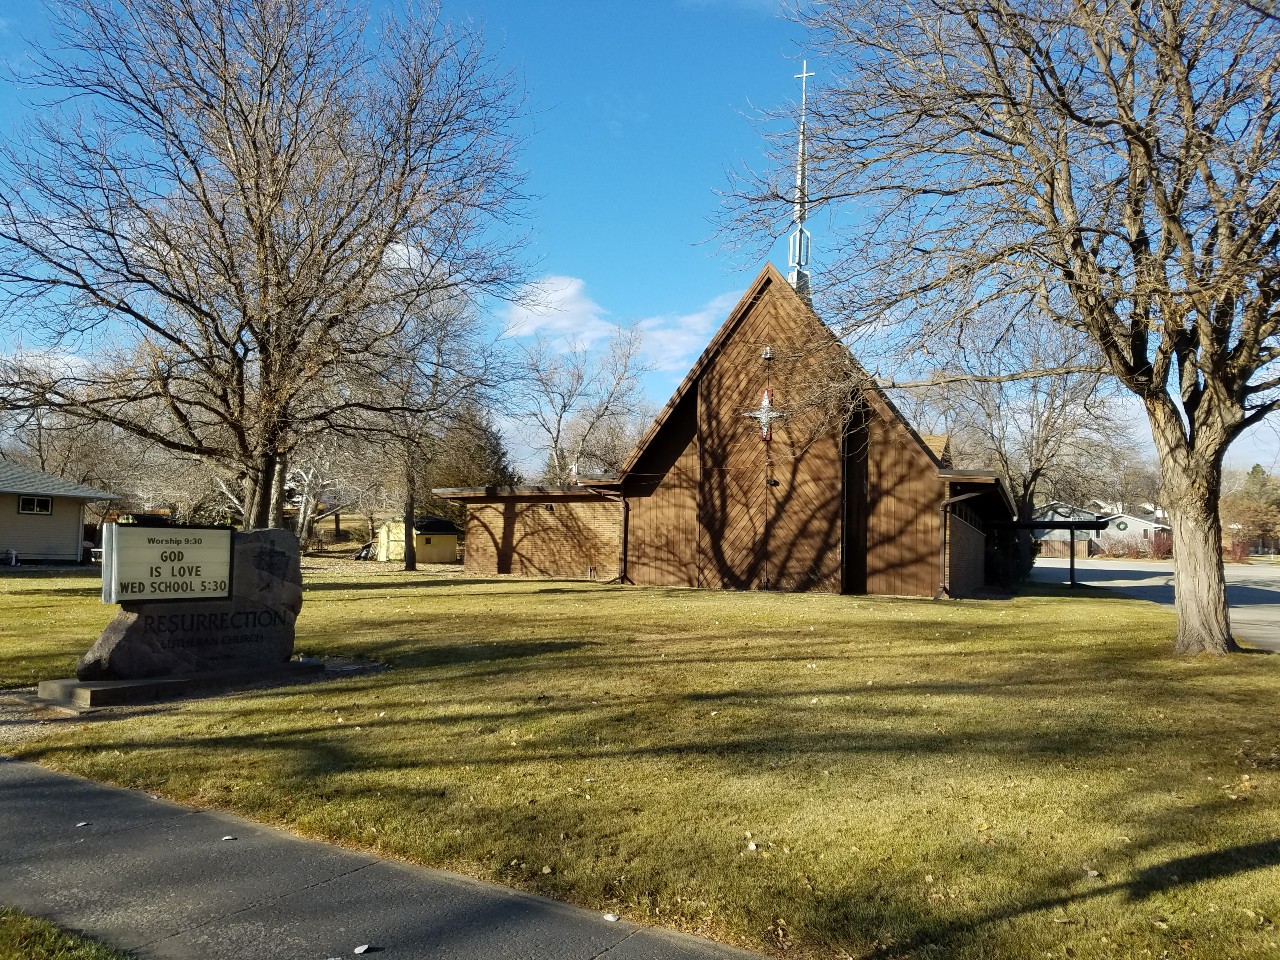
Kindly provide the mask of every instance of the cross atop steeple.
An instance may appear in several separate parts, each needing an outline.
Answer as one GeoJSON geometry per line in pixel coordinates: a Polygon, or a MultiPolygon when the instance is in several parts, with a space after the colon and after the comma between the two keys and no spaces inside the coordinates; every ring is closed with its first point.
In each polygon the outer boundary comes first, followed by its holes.
{"type": "Polygon", "coordinates": [[[807,215],[807,178],[806,135],[807,79],[816,75],[807,70],[807,61],[802,61],[802,73],[794,76],[802,82],[801,106],[798,135],[798,149],[793,220],[795,228],[789,239],[789,280],[798,293],[807,298],[810,292],[809,274],[807,268],[810,250],[810,235],[804,226],[807,215]]]}

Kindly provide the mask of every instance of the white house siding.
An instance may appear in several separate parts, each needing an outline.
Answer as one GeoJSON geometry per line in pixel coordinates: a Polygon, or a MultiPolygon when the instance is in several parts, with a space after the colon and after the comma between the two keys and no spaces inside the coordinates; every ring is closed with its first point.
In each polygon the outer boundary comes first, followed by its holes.
{"type": "Polygon", "coordinates": [[[52,497],[51,515],[18,514],[18,494],[0,493],[0,556],[10,549],[15,550],[21,560],[36,560],[74,562],[80,561],[83,536],[82,519],[83,500],[52,497]]]}
{"type": "Polygon", "coordinates": [[[1110,548],[1134,545],[1149,551],[1158,532],[1168,532],[1167,526],[1140,518],[1122,514],[1113,518],[1106,529],[1098,535],[1100,541],[1105,548],[1110,548]],[[1120,524],[1124,524],[1125,529],[1120,529],[1120,524]]]}

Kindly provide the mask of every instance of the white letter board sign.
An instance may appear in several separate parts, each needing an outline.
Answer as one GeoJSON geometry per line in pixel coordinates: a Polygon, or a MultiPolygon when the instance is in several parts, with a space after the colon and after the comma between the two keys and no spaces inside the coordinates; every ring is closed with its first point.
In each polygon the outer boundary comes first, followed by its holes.
{"type": "Polygon", "coordinates": [[[126,603],[229,598],[231,594],[232,532],[229,528],[192,527],[151,527],[109,524],[104,529],[102,602],[115,604],[126,603]]]}

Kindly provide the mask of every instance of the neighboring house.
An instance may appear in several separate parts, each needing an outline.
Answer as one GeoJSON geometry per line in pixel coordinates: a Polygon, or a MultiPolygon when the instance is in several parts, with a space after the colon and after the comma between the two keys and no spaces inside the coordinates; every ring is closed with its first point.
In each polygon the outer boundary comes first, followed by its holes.
{"type": "MultiPolygon", "coordinates": [[[[423,563],[454,563],[457,559],[459,529],[450,519],[434,516],[418,517],[415,523],[415,552],[417,561],[423,563]]],[[[404,521],[388,521],[379,530],[377,559],[384,562],[404,560],[404,521]]]]}
{"type": "MultiPolygon", "coordinates": [[[[1100,551],[1096,539],[1097,533],[1088,530],[1034,529],[1031,536],[1039,543],[1039,556],[1063,558],[1070,556],[1070,540],[1077,540],[1075,551],[1077,557],[1086,557],[1100,551]]],[[[1093,523],[1103,518],[1101,514],[1060,501],[1053,501],[1036,508],[1032,519],[1056,523],[1077,521],[1093,523]]]]}
{"type": "Polygon", "coordinates": [[[1141,516],[1134,513],[1117,513],[1109,517],[1109,526],[1097,536],[1104,550],[1128,546],[1144,551],[1149,551],[1153,542],[1162,535],[1169,535],[1171,528],[1166,524],[1160,522],[1153,516],[1141,516]]]}
{"type": "Polygon", "coordinates": [[[1138,518],[1164,523],[1168,518],[1167,512],[1157,504],[1146,502],[1136,504],[1114,501],[1095,500],[1090,501],[1090,506],[1099,510],[1102,515],[1114,515],[1125,514],[1138,518]]]}
{"type": "Polygon", "coordinates": [[[83,559],[84,515],[86,502],[118,499],[116,495],[5,460],[0,460],[0,563],[4,563],[11,550],[19,562],[33,561],[75,563],[83,559]]]}
{"type": "Polygon", "coordinates": [[[1007,564],[1014,544],[1012,499],[995,473],[952,469],[944,438],[921,438],[778,270],[766,266],[728,317],[615,479],[563,487],[467,488],[434,491],[467,506],[465,568],[468,573],[587,578],[645,585],[933,596],[941,585],[952,594],[973,593],[1007,564]],[[814,388],[854,374],[863,382],[848,406],[824,406],[814,388]]]}
{"type": "MultiPolygon", "coordinates": [[[[1123,548],[1147,553],[1158,537],[1169,534],[1169,526],[1158,521],[1154,510],[1150,512],[1137,508],[1128,513],[1115,510],[1096,512],[1058,501],[1054,501],[1037,508],[1033,516],[1035,520],[1060,522],[1069,521],[1107,521],[1107,526],[1103,531],[1034,530],[1033,535],[1040,543],[1039,555],[1046,557],[1066,557],[1069,553],[1069,542],[1073,537],[1077,541],[1076,556],[1083,557],[1104,553],[1123,548]]],[[[1121,507],[1125,505],[1094,500],[1091,504],[1106,507],[1121,507]]]]}

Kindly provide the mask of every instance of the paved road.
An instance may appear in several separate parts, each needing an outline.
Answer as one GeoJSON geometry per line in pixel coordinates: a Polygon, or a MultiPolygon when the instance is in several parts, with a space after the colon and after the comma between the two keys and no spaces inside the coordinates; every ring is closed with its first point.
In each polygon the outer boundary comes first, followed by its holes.
{"type": "Polygon", "coordinates": [[[170,960],[320,960],[350,956],[363,944],[389,958],[430,958],[434,960],[753,960],[757,956],[686,936],[607,919],[604,915],[450,874],[415,867],[306,840],[231,815],[201,811],[0,757],[0,903],[38,915],[142,957],[170,960]]]}
{"type": "MultiPolygon", "coordinates": [[[[1226,564],[1225,569],[1228,586],[1227,590],[1233,634],[1247,645],[1280,652],[1280,566],[1259,562],[1247,564],[1226,564]]],[[[1112,589],[1127,596],[1172,606],[1174,601],[1173,566],[1172,561],[1128,560],[1076,560],[1077,582],[1112,589]]],[[[1037,561],[1031,578],[1044,582],[1067,583],[1069,575],[1069,560],[1042,557],[1037,561]]]]}

